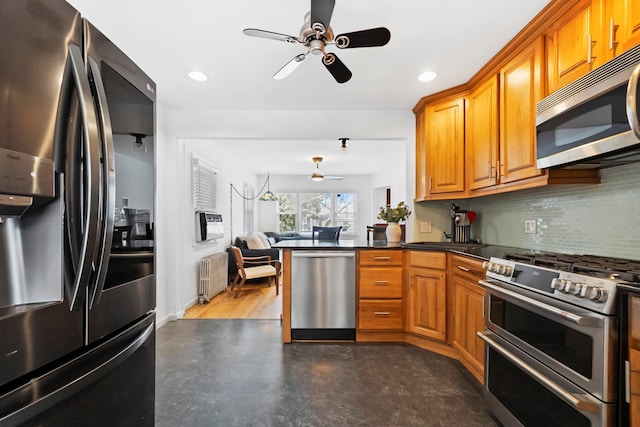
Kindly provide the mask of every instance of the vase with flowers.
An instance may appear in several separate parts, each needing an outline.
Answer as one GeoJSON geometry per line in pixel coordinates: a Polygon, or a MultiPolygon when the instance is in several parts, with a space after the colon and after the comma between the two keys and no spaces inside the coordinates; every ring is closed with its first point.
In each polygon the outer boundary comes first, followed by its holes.
{"type": "Polygon", "coordinates": [[[401,240],[402,230],[399,224],[402,221],[406,221],[411,212],[405,202],[401,200],[395,208],[388,205],[381,207],[377,218],[385,221],[388,223],[385,234],[389,243],[399,243],[401,240]]]}

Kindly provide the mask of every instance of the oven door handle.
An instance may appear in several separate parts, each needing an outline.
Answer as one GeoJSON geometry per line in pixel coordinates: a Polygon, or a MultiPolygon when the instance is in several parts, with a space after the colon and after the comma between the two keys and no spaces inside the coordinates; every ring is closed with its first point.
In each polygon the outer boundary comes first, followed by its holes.
{"type": "Polygon", "coordinates": [[[476,334],[496,351],[520,369],[525,372],[552,392],[561,399],[570,405],[581,411],[585,411],[595,413],[599,412],[598,404],[594,402],[582,399],[580,397],[588,398],[589,396],[585,394],[581,395],[577,395],[569,392],[536,370],[531,368],[528,364],[495,341],[490,337],[491,333],[485,333],[481,331],[476,334]]]}
{"type": "Polygon", "coordinates": [[[602,327],[603,323],[602,319],[588,316],[583,316],[565,311],[520,294],[495,285],[485,280],[480,280],[479,283],[494,292],[501,293],[519,301],[529,304],[539,309],[557,316],[563,319],[582,326],[591,327],[602,327]]]}

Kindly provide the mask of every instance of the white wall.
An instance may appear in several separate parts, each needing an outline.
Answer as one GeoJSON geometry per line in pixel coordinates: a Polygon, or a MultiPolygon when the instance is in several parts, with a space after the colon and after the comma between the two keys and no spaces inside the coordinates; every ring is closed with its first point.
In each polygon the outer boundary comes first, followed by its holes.
{"type": "MultiPolygon", "coordinates": [[[[238,165],[237,160],[228,158],[223,151],[216,148],[214,139],[229,138],[262,138],[283,139],[316,137],[333,139],[335,135],[350,135],[353,139],[375,137],[406,140],[407,165],[391,164],[388,170],[367,178],[357,178],[353,188],[358,189],[363,203],[359,208],[370,213],[358,227],[363,229],[369,223],[374,222],[379,207],[373,205],[373,187],[391,186],[394,204],[401,200],[411,201],[413,197],[413,163],[415,131],[415,120],[412,111],[228,111],[176,110],[157,106],[157,150],[156,154],[157,184],[156,208],[158,223],[156,227],[157,253],[157,317],[159,326],[184,314],[184,310],[197,300],[197,265],[201,256],[224,251],[234,236],[242,232],[242,200],[238,197],[233,199],[233,219],[230,215],[229,184],[233,183],[240,191],[244,183],[251,185],[257,193],[264,181],[264,177],[258,177],[238,165]],[[218,199],[225,224],[225,237],[216,244],[193,245],[194,226],[190,182],[190,155],[196,153],[219,169],[218,199]],[[233,234],[230,226],[233,221],[233,234]]],[[[275,206],[270,212],[267,202],[256,202],[256,229],[264,229],[273,222],[275,206]]],[[[278,178],[271,175],[271,191],[280,191],[278,178]]],[[[332,185],[330,181],[325,181],[327,187],[332,185]]]]}

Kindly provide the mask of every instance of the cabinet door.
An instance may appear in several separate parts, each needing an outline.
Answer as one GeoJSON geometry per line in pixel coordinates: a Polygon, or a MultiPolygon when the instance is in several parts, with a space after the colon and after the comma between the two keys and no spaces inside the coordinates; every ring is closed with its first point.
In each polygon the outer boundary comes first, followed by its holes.
{"type": "Polygon", "coordinates": [[[484,303],[484,293],[481,288],[473,283],[469,284],[466,279],[459,276],[453,276],[454,319],[453,344],[461,353],[461,358],[464,364],[471,364],[470,369],[481,378],[484,370],[484,342],[477,336],[477,332],[485,330],[485,325],[483,313],[484,303]]]}
{"type": "Polygon", "coordinates": [[[549,93],[556,90],[584,75],[603,62],[602,53],[604,44],[602,38],[602,30],[598,21],[599,15],[596,11],[592,11],[592,0],[582,0],[557,21],[553,25],[547,34],[547,45],[548,77],[549,93]]]}
{"type": "Polygon", "coordinates": [[[425,200],[427,193],[427,176],[426,163],[427,157],[426,152],[425,129],[426,124],[425,121],[425,111],[424,109],[416,115],[416,159],[415,157],[416,165],[416,190],[415,200],[425,200]]]}
{"type": "Polygon", "coordinates": [[[494,76],[479,86],[471,94],[468,99],[467,116],[465,122],[465,158],[468,176],[468,186],[470,190],[487,187],[497,184],[498,138],[498,77],[494,76]]]}
{"type": "Polygon", "coordinates": [[[541,175],[541,171],[536,168],[536,137],[535,128],[536,104],[542,97],[543,91],[542,70],[543,40],[541,36],[533,43],[522,51],[500,70],[500,159],[499,170],[501,183],[512,182],[541,175]]]}
{"type": "Polygon", "coordinates": [[[465,188],[464,183],[464,100],[460,98],[454,100],[430,106],[426,109],[426,127],[425,131],[426,145],[428,189],[428,193],[433,194],[463,192],[465,188]]]}
{"type": "Polygon", "coordinates": [[[607,3],[611,3],[612,15],[609,22],[612,39],[611,47],[615,50],[615,55],[618,55],[639,44],[640,44],[640,2],[637,0],[607,0],[607,3]]]}
{"type": "Polygon", "coordinates": [[[409,313],[408,326],[409,331],[423,336],[440,340],[446,340],[446,272],[420,268],[410,268],[410,276],[408,300],[409,313]]]}

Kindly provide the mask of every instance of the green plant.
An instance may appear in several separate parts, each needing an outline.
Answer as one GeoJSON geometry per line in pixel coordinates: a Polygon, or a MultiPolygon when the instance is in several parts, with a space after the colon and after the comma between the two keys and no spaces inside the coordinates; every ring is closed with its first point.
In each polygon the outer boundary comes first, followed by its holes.
{"type": "Polygon", "coordinates": [[[403,201],[398,203],[397,207],[393,208],[389,205],[384,207],[380,207],[380,211],[377,218],[383,220],[387,222],[396,222],[405,221],[411,213],[407,206],[403,201]]]}

